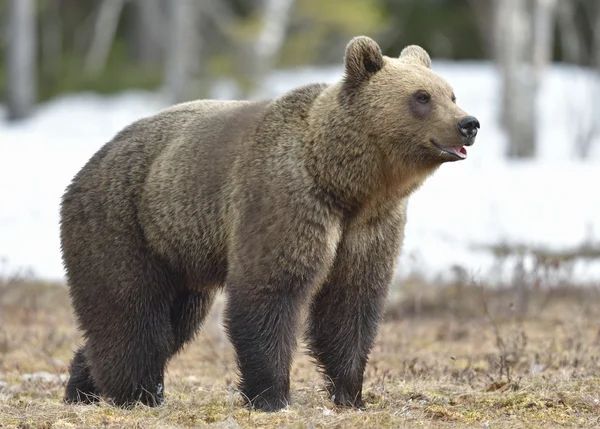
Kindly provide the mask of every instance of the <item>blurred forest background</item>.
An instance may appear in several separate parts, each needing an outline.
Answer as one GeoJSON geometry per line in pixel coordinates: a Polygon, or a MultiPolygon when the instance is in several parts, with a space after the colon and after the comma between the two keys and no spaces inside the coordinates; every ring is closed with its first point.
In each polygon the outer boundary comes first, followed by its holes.
{"type": "Polygon", "coordinates": [[[7,106],[6,120],[18,120],[27,117],[38,102],[66,93],[89,90],[106,94],[133,88],[163,90],[171,103],[204,97],[216,79],[231,78],[237,83],[236,98],[249,98],[259,78],[272,69],[339,63],[345,45],[351,37],[362,34],[375,38],[387,55],[397,55],[405,45],[415,43],[424,46],[434,58],[458,60],[490,60],[500,67],[503,89],[502,123],[509,135],[508,157],[535,157],[534,103],[541,74],[550,62],[559,61],[600,70],[600,0],[217,0],[1,0],[0,21],[3,30],[0,42],[0,98],[7,106]]]}

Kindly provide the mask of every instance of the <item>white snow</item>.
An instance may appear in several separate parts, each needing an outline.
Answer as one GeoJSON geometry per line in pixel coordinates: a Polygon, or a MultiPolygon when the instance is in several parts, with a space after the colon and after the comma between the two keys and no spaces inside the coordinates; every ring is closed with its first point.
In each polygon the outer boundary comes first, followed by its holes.
{"type": "MultiPolygon", "coordinates": [[[[438,62],[433,67],[453,85],[459,104],[465,111],[478,117],[482,126],[475,145],[471,147],[466,161],[443,165],[411,198],[403,253],[397,266],[400,275],[416,270],[430,278],[449,274],[451,265],[457,264],[480,278],[490,276],[495,260],[489,253],[472,247],[479,244],[512,243],[545,246],[554,249],[568,249],[587,243],[600,243],[600,124],[589,156],[584,162],[574,157],[576,130],[600,120],[600,81],[584,70],[562,65],[553,65],[544,78],[539,101],[538,132],[539,155],[532,161],[511,162],[502,157],[506,139],[498,123],[499,87],[497,72],[491,64],[438,62]]],[[[96,150],[129,122],[163,109],[165,105],[159,94],[130,91],[110,97],[87,94],[70,95],[41,105],[31,119],[18,124],[0,123],[0,257],[6,258],[9,269],[28,268],[39,277],[61,280],[64,275],[60,254],[58,227],[59,199],[70,180],[96,150]]],[[[311,82],[333,82],[342,76],[341,66],[325,69],[307,69],[275,72],[266,80],[260,96],[276,96],[291,88],[311,82]]],[[[579,280],[600,281],[600,262],[577,265],[574,275],[579,280]]],[[[213,98],[230,98],[230,87],[225,82],[215,87],[213,98]]]]}
{"type": "Polygon", "coordinates": [[[22,381],[40,382],[48,383],[59,382],[65,383],[69,379],[68,374],[52,374],[48,372],[44,371],[39,371],[41,372],[37,372],[29,374],[22,374],[21,377],[22,381]]]}

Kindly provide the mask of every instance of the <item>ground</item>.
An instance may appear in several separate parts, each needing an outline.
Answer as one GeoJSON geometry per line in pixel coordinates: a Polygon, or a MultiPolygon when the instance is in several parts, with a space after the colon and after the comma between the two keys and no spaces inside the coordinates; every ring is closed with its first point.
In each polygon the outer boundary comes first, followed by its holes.
{"type": "Polygon", "coordinates": [[[235,390],[236,370],[232,349],[220,327],[220,307],[216,306],[206,327],[193,343],[170,363],[166,380],[166,403],[155,409],[139,406],[132,410],[117,409],[105,403],[95,406],[67,406],[61,402],[69,359],[81,338],[76,330],[65,287],[53,285],[4,281],[0,296],[0,427],[43,428],[88,427],[216,427],[220,428],[275,427],[313,428],[394,427],[598,427],[600,422],[600,294],[597,290],[562,286],[549,292],[536,289],[495,289],[472,285],[428,286],[415,281],[404,281],[390,306],[366,371],[364,392],[367,408],[363,411],[336,409],[322,390],[323,384],[315,366],[300,346],[292,371],[292,405],[285,411],[272,414],[246,410],[235,390]]]}

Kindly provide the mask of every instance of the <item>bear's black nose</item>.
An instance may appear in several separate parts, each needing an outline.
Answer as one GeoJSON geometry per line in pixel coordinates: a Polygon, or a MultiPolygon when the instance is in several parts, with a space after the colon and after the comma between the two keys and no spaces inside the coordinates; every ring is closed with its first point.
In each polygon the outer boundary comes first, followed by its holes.
{"type": "Polygon", "coordinates": [[[457,126],[458,129],[461,134],[466,137],[473,137],[477,134],[477,130],[480,128],[480,124],[476,117],[471,116],[467,116],[460,121],[457,126]]]}

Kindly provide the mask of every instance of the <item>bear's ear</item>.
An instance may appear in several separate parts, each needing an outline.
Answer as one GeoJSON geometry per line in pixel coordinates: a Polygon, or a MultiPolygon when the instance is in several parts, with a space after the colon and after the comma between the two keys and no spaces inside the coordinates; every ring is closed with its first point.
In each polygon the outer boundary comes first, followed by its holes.
{"type": "Polygon", "coordinates": [[[416,64],[431,68],[432,63],[429,55],[424,49],[417,45],[409,45],[404,48],[401,53],[399,57],[403,62],[411,64],[416,64]]]}
{"type": "Polygon", "coordinates": [[[382,68],[384,63],[382,52],[378,44],[370,38],[365,36],[359,36],[354,38],[348,43],[345,53],[345,83],[351,86],[357,86],[368,79],[382,68]]]}

